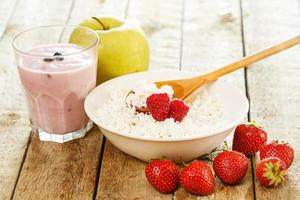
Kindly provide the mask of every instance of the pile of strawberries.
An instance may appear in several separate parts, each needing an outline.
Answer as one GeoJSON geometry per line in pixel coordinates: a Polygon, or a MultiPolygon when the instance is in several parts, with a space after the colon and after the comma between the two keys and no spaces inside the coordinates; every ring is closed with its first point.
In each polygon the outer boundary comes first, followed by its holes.
{"type": "Polygon", "coordinates": [[[253,123],[241,124],[235,128],[232,150],[224,150],[217,154],[212,160],[213,171],[210,166],[210,165],[205,162],[198,160],[193,161],[187,166],[180,170],[172,160],[153,160],[146,166],[145,171],[146,176],[150,184],[157,190],[162,193],[170,193],[175,191],[180,183],[187,191],[197,195],[209,195],[214,191],[215,183],[215,178],[214,173],[224,184],[231,185],[235,185],[241,182],[248,170],[249,164],[249,160],[246,156],[252,156],[258,152],[260,160],[256,166],[255,173],[256,179],[260,182],[262,186],[269,187],[274,187],[282,183],[286,174],[287,169],[290,167],[294,159],[294,150],[286,143],[280,143],[277,141],[273,141],[267,144],[267,132],[260,126],[254,122],[253,123]]]}
{"type": "Polygon", "coordinates": [[[189,108],[182,100],[176,99],[170,99],[167,93],[154,93],[149,96],[146,101],[147,107],[149,111],[153,118],[157,121],[163,121],[168,118],[173,118],[176,122],[181,122],[187,114],[189,110],[189,108]]]}

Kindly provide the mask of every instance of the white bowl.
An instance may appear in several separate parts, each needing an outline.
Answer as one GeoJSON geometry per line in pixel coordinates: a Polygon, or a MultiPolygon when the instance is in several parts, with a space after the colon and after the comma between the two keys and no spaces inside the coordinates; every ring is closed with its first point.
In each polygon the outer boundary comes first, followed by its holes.
{"type": "Polygon", "coordinates": [[[85,110],[90,119],[96,124],[97,124],[101,131],[112,144],[122,151],[141,160],[148,161],[157,158],[166,157],[175,161],[178,162],[191,160],[202,155],[210,152],[221,143],[232,131],[237,124],[243,120],[247,113],[249,108],[249,103],[244,93],[226,82],[220,80],[206,86],[208,93],[218,99],[224,108],[224,113],[226,120],[226,125],[220,129],[209,132],[205,134],[195,135],[188,137],[171,139],[173,138],[160,139],[156,138],[148,138],[140,136],[132,135],[120,132],[115,132],[104,127],[97,119],[97,115],[101,115],[98,110],[102,105],[108,101],[109,97],[109,93],[113,92],[115,87],[118,85],[124,85],[124,87],[133,87],[136,82],[144,80],[149,81],[153,81],[184,78],[196,76],[198,73],[179,71],[151,71],[147,72],[135,73],[119,77],[108,81],[95,88],[88,96],[85,101],[85,110]]]}

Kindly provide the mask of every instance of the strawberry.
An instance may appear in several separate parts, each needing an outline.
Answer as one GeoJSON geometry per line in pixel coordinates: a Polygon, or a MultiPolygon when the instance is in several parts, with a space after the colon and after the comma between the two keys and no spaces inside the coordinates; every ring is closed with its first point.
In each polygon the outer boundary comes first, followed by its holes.
{"type": "Polygon", "coordinates": [[[181,122],[183,119],[187,114],[189,110],[189,107],[181,100],[177,99],[173,99],[171,102],[170,107],[169,117],[173,118],[176,121],[181,122]]]}
{"type": "Polygon", "coordinates": [[[253,123],[245,124],[241,124],[237,126],[234,133],[233,144],[232,149],[239,152],[243,153],[247,156],[253,155],[254,154],[259,150],[260,146],[267,142],[267,132],[262,129],[262,127],[255,122],[251,122],[253,123]]]}
{"type": "Polygon", "coordinates": [[[213,168],[216,174],[220,179],[220,180],[226,184],[233,185],[239,183],[246,174],[247,172],[249,163],[248,162],[248,158],[243,154],[239,152],[235,151],[229,151],[225,150],[217,155],[214,159],[213,162],[213,168]]]}
{"type": "Polygon", "coordinates": [[[282,183],[284,179],[284,177],[286,173],[286,167],[284,163],[278,158],[274,157],[270,157],[261,161],[256,167],[255,173],[256,177],[261,184],[262,186],[269,187],[273,187],[278,185],[282,183]]]}
{"type": "Polygon", "coordinates": [[[289,168],[291,165],[294,159],[294,151],[292,147],[287,143],[280,143],[277,141],[273,141],[270,143],[265,144],[260,147],[260,158],[261,160],[269,157],[275,157],[279,158],[282,162],[284,162],[287,168],[289,168]]]}
{"type": "Polygon", "coordinates": [[[175,163],[170,160],[153,160],[149,163],[148,163],[145,169],[145,174],[150,184],[157,190],[162,193],[169,193],[174,191],[177,187],[179,180],[179,171],[175,163]]]}
{"type": "Polygon", "coordinates": [[[147,97],[146,103],[149,110],[153,118],[157,121],[163,121],[168,117],[170,106],[170,100],[169,96],[165,93],[155,93],[147,97]]]}
{"type": "Polygon", "coordinates": [[[214,176],[211,169],[210,168],[207,164],[201,161],[194,161],[188,166],[183,169],[180,176],[180,182],[185,189],[190,192],[197,195],[207,195],[211,194],[214,190],[215,183],[214,176]]]}

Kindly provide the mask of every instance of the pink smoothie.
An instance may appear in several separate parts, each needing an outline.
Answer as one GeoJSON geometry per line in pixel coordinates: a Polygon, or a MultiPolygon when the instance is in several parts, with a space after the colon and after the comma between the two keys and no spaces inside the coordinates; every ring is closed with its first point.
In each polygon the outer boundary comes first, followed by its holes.
{"type": "Polygon", "coordinates": [[[29,111],[31,122],[34,128],[50,133],[59,134],[63,134],[78,130],[85,127],[89,120],[84,111],[84,100],[87,95],[96,85],[96,64],[97,60],[92,53],[87,50],[80,53],[81,47],[71,44],[55,44],[51,45],[39,46],[28,51],[27,53],[40,56],[22,55],[18,68],[22,84],[24,86],[29,106],[29,111]],[[51,58],[45,59],[48,56],[53,56],[56,51],[65,56],[57,56],[56,59],[51,58]]]}

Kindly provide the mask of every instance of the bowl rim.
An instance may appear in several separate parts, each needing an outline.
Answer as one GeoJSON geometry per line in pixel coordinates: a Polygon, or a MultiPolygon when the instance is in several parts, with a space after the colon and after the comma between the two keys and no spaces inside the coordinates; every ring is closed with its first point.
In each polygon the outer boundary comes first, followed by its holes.
{"type": "MultiPolygon", "coordinates": [[[[161,73],[163,72],[168,73],[180,72],[185,73],[188,75],[199,75],[199,73],[191,71],[171,70],[167,69],[169,70],[154,70],[143,72],[139,72],[128,74],[114,78],[103,83],[99,85],[90,92],[86,98],[84,102],[84,108],[86,113],[90,119],[91,120],[98,126],[102,133],[102,129],[110,133],[120,136],[126,137],[131,139],[147,141],[160,142],[177,142],[186,141],[204,138],[217,135],[225,132],[229,130],[234,128],[237,124],[243,121],[249,110],[249,101],[245,93],[243,92],[238,88],[232,84],[228,83],[224,83],[236,89],[236,93],[237,91],[246,101],[246,107],[241,113],[240,117],[230,123],[227,123],[224,127],[216,129],[212,132],[204,134],[198,135],[185,136],[180,138],[153,138],[145,136],[135,135],[134,135],[127,133],[116,132],[102,125],[100,125],[93,120],[92,119],[90,115],[87,111],[87,105],[89,101],[89,100],[98,87],[104,84],[110,84],[110,82],[117,80],[122,79],[126,77],[134,76],[138,74],[153,73],[161,73]]],[[[213,82],[213,83],[217,81],[221,80],[217,80],[213,82]]]]}

